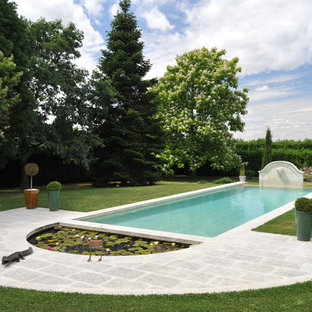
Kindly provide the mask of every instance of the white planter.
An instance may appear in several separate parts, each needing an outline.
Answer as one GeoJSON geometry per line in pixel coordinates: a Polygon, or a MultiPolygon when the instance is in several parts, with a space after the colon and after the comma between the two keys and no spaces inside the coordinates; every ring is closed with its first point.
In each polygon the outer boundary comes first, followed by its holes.
{"type": "Polygon", "coordinates": [[[242,182],[246,182],[246,176],[239,176],[239,181],[242,182]]]}

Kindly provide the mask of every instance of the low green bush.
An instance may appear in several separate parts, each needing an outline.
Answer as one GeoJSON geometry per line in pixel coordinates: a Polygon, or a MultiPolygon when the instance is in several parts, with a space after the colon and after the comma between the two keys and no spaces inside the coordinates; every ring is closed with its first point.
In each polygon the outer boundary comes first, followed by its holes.
{"type": "Polygon", "coordinates": [[[256,170],[246,169],[246,176],[249,177],[257,177],[258,176],[258,172],[256,170]]]}
{"type": "Polygon", "coordinates": [[[236,182],[229,177],[223,177],[218,179],[217,179],[213,181],[212,182],[216,184],[223,184],[236,182]]]}
{"type": "Polygon", "coordinates": [[[62,187],[62,184],[60,182],[56,181],[51,181],[46,187],[47,191],[60,191],[62,187]]]}
{"type": "Polygon", "coordinates": [[[312,212],[312,199],[304,198],[306,197],[300,197],[302,198],[298,198],[295,202],[295,206],[296,210],[306,212],[312,212]]]}

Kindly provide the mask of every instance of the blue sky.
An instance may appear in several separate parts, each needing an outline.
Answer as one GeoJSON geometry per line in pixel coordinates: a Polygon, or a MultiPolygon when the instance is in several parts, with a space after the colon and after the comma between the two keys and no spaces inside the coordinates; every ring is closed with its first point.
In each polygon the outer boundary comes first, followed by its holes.
{"type": "MultiPolygon", "coordinates": [[[[150,59],[153,66],[147,78],[163,76],[167,65],[175,64],[175,56],[200,47],[226,49],[228,58],[239,57],[242,70],[240,77],[240,86],[249,88],[248,114],[244,118],[246,124],[244,133],[235,133],[235,137],[249,140],[265,136],[266,128],[270,127],[273,134],[273,140],[284,139],[299,139],[312,138],[312,23],[312,0],[142,0],[132,0],[131,10],[137,18],[139,26],[142,30],[142,39],[145,44],[144,52],[146,58],[150,59]]],[[[43,17],[50,21],[60,17],[65,23],[72,21],[85,33],[84,45],[81,51],[82,57],[76,62],[91,71],[96,67],[101,49],[105,49],[107,31],[109,31],[111,22],[118,9],[118,1],[114,0],[14,0],[18,5],[18,13],[33,20],[43,17]]]]}

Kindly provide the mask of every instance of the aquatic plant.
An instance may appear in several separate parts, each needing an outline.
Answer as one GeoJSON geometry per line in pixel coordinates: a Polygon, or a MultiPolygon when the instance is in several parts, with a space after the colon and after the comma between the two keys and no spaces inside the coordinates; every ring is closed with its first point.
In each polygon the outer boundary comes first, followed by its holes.
{"type": "Polygon", "coordinates": [[[65,227],[58,225],[33,235],[27,240],[32,244],[40,248],[61,252],[87,255],[91,254],[100,256],[105,251],[103,256],[113,256],[136,255],[159,253],[177,250],[189,247],[191,245],[168,241],[163,241],[124,235],[101,232],[65,227]],[[90,246],[89,242],[93,240],[103,240],[103,245],[99,246],[90,246]]]}

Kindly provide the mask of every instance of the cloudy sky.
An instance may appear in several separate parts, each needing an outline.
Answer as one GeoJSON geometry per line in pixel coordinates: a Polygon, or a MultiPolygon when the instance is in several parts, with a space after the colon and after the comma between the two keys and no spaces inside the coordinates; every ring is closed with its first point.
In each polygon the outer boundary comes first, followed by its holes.
{"type": "MultiPolygon", "coordinates": [[[[226,49],[228,58],[239,57],[242,70],[240,78],[240,88],[249,87],[248,115],[244,117],[246,124],[244,133],[237,134],[236,137],[249,140],[265,136],[266,128],[270,127],[273,134],[273,140],[284,139],[299,139],[312,138],[312,0],[136,0],[132,0],[131,10],[136,16],[142,32],[142,39],[145,43],[144,54],[154,64],[147,77],[159,77],[164,74],[167,65],[175,63],[175,57],[187,51],[201,47],[226,49]]],[[[91,70],[96,67],[101,49],[105,49],[107,31],[109,31],[111,22],[118,9],[118,1],[114,0],[14,0],[18,5],[18,13],[32,20],[42,17],[48,20],[62,19],[66,24],[71,21],[84,32],[85,38],[79,65],[91,70]]]]}

